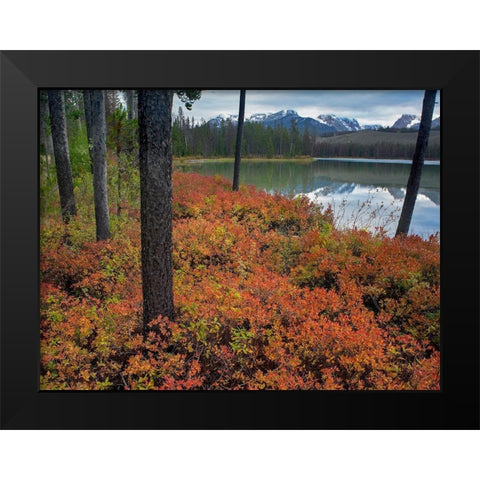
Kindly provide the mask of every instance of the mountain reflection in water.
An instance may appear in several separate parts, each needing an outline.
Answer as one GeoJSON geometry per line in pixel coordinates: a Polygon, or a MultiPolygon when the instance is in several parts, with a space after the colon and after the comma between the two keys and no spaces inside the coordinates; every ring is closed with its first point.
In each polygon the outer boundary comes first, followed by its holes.
{"type": "MultiPolygon", "coordinates": [[[[410,164],[394,162],[357,159],[342,160],[326,159],[311,161],[250,161],[244,159],[241,166],[240,183],[254,185],[269,192],[277,191],[286,195],[306,194],[313,202],[326,206],[331,205],[337,217],[338,227],[352,227],[367,228],[373,231],[380,226],[384,225],[388,234],[394,234],[405,194],[405,190],[410,170],[410,164]]],[[[422,174],[422,180],[413,215],[410,233],[426,237],[440,230],[440,167],[437,161],[435,164],[425,164],[422,174]]],[[[204,175],[221,175],[231,180],[233,173],[233,160],[211,162],[199,162],[175,166],[178,171],[197,172],[204,175]]]]}

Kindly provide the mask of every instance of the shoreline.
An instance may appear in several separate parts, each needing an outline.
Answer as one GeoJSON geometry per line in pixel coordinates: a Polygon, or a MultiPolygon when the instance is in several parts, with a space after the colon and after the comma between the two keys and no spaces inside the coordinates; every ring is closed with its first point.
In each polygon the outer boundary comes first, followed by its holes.
{"type": "MultiPolygon", "coordinates": [[[[379,158],[345,157],[319,157],[312,160],[319,161],[339,161],[343,162],[364,163],[372,163],[395,164],[411,164],[413,159],[389,159],[379,158]]],[[[430,159],[424,161],[424,165],[440,165],[440,159],[430,159]]]]}
{"type": "MultiPolygon", "coordinates": [[[[351,157],[280,157],[282,158],[276,157],[252,157],[250,158],[242,158],[241,162],[283,162],[306,163],[316,161],[335,161],[359,163],[407,164],[411,164],[413,159],[397,159],[375,158],[351,157]]],[[[178,165],[187,164],[205,163],[234,162],[234,157],[220,157],[198,158],[183,158],[174,158],[173,163],[178,165]]],[[[440,166],[440,159],[429,159],[424,161],[424,165],[440,166]]]]}

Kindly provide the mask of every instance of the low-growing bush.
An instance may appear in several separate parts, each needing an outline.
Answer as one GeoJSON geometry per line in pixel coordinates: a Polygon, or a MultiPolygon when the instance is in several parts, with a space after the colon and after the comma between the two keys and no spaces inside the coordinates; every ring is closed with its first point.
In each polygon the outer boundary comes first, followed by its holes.
{"type": "Polygon", "coordinates": [[[126,206],[109,242],[95,242],[91,216],[83,214],[66,226],[52,213],[41,219],[41,389],[337,389],[438,389],[440,373],[439,336],[439,244],[436,236],[424,241],[418,237],[392,238],[357,230],[341,231],[334,229],[331,211],[322,212],[305,198],[291,199],[245,186],[232,193],[229,182],[219,177],[209,178],[196,174],[174,173],[174,279],[175,319],[156,318],[147,337],[142,337],[142,310],[139,213],[135,206],[126,206]]]}

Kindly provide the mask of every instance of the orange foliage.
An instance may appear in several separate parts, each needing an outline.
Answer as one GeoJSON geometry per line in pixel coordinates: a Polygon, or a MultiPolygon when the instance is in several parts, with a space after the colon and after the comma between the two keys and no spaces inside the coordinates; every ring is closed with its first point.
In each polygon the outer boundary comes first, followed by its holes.
{"type": "Polygon", "coordinates": [[[41,389],[439,389],[439,243],[435,236],[426,241],[416,237],[393,239],[360,231],[343,232],[332,229],[330,212],[323,212],[305,199],[290,199],[244,186],[236,193],[230,192],[230,183],[220,177],[210,178],[194,174],[174,173],[174,269],[175,319],[155,319],[147,339],[141,333],[140,225],[137,211],[131,210],[120,233],[108,242],[94,243],[75,236],[76,223],[65,226],[57,219],[44,219],[41,234],[41,389]]]}

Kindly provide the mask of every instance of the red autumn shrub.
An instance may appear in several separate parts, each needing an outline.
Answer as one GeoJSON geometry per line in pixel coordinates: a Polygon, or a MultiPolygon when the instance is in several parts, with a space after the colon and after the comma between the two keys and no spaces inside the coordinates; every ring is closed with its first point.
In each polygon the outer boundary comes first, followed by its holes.
{"type": "Polygon", "coordinates": [[[83,216],[66,226],[52,216],[41,220],[41,387],[47,389],[439,389],[439,243],[435,236],[426,241],[416,237],[394,239],[361,231],[339,231],[332,228],[331,212],[322,212],[305,198],[291,199],[242,186],[239,192],[231,192],[230,183],[220,177],[210,178],[194,174],[174,173],[174,275],[175,319],[156,318],[146,339],[142,336],[141,316],[140,226],[136,209],[131,205],[109,242],[94,242],[90,218],[83,216]]]}

